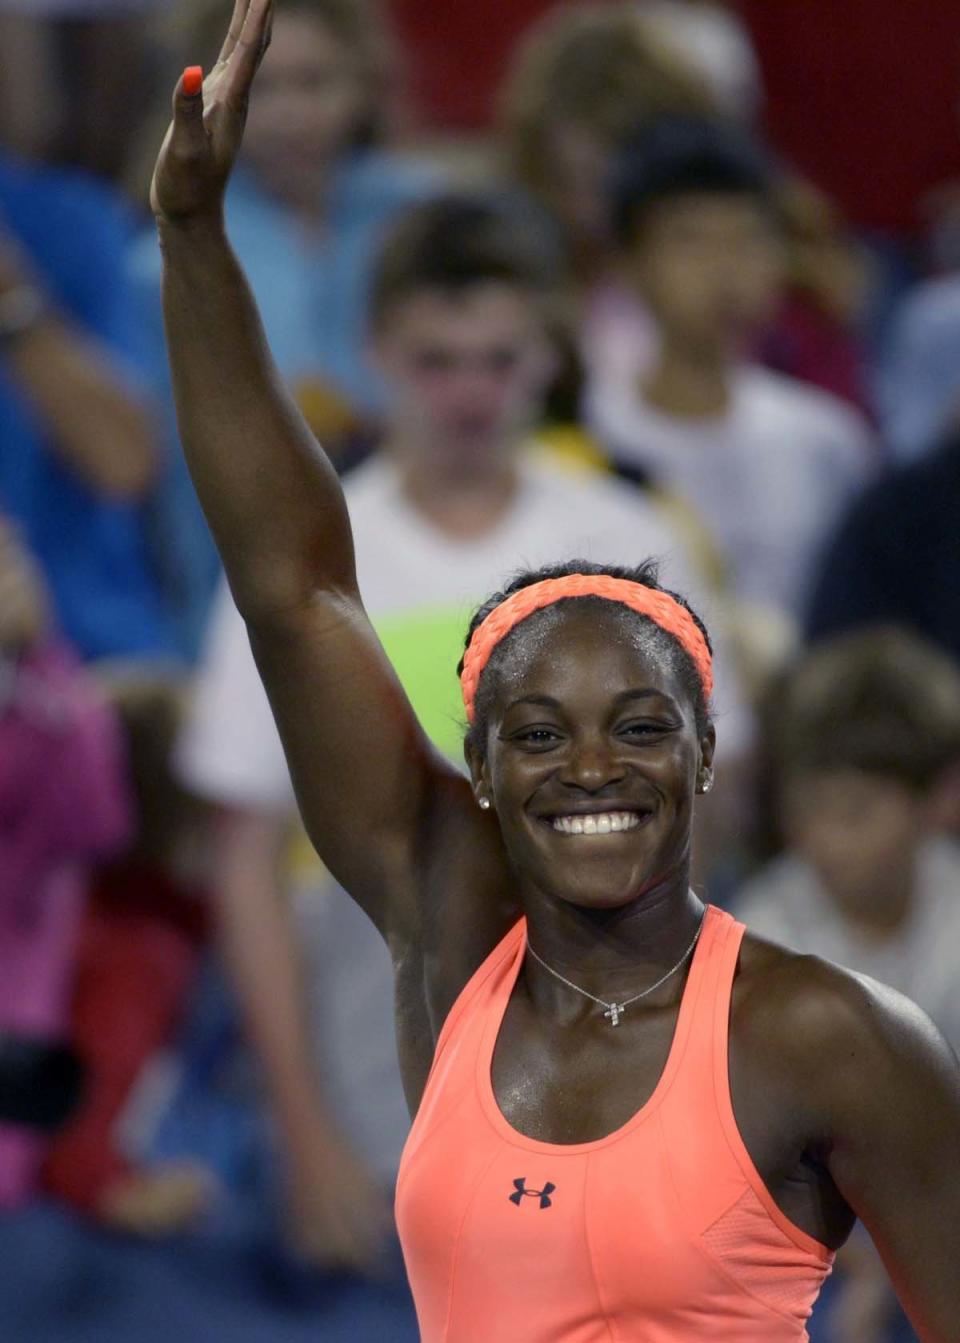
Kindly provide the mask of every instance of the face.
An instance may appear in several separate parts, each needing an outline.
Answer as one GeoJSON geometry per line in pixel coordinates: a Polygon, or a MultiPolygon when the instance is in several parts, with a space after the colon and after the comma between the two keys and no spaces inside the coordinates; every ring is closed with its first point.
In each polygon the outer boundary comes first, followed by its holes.
{"type": "Polygon", "coordinates": [[[738,195],[717,195],[704,193],[666,200],[652,205],[641,224],[629,258],[631,272],[652,311],[666,331],[704,349],[735,350],[751,336],[759,324],[770,315],[780,288],[783,261],[782,246],[770,217],[759,204],[738,195]]]}
{"type": "Polygon", "coordinates": [[[391,394],[391,423],[396,435],[413,450],[434,461],[441,470],[470,469],[515,448],[516,435],[530,423],[538,407],[552,369],[552,357],[536,304],[524,290],[499,282],[480,282],[458,293],[426,289],[413,293],[385,314],[374,343],[374,356],[391,394]]]}
{"type": "Polygon", "coordinates": [[[575,250],[605,250],[612,246],[613,234],[607,199],[607,178],[610,156],[602,139],[586,127],[573,122],[559,122],[548,129],[545,139],[546,170],[544,174],[546,203],[558,218],[575,250]]]}
{"type": "Polygon", "coordinates": [[[295,10],[280,10],[275,17],[271,42],[254,86],[244,140],[244,154],[266,186],[284,197],[302,193],[305,184],[315,181],[350,143],[365,102],[355,55],[319,17],[295,10]]]}
{"type": "Polygon", "coordinates": [[[895,779],[854,770],[812,770],[797,774],[786,781],[781,802],[783,828],[789,845],[813,866],[831,897],[854,917],[879,913],[886,901],[898,903],[911,871],[914,854],[928,824],[924,798],[895,779]]]}
{"type": "Polygon", "coordinates": [[[493,801],[511,861],[524,889],[585,908],[621,908],[672,877],[686,878],[694,795],[713,761],[713,730],[699,738],[692,706],[676,674],[641,624],[597,612],[596,607],[572,606],[519,663],[511,657],[499,683],[491,710],[485,760],[469,759],[476,789],[493,801]]]}

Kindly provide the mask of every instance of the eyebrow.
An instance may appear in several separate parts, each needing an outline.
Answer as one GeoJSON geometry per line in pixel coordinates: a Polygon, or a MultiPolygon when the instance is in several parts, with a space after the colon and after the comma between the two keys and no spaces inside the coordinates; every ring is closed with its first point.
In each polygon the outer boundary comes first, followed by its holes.
{"type": "MultiPolygon", "coordinates": [[[[668,692],[651,687],[629,689],[619,693],[614,699],[614,703],[617,707],[631,701],[659,697],[664,699],[675,705],[674,699],[668,692]]],[[[518,706],[527,705],[539,706],[558,710],[562,708],[560,701],[548,695],[531,694],[512,701],[506,706],[505,713],[518,706]]]]}

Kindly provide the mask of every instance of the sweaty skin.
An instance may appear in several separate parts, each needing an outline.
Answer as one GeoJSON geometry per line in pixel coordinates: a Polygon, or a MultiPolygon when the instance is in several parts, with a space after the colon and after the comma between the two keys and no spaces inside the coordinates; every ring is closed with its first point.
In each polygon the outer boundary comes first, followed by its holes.
{"type": "MultiPolygon", "coordinates": [[[[220,61],[197,96],[175,93],[174,122],[159,158],[151,195],[164,255],[164,307],[182,442],[277,717],[305,821],[319,853],[387,939],[396,967],[400,1060],[412,1111],[417,1107],[440,1027],[459,991],[524,908],[532,942],[550,964],[599,996],[638,990],[676,963],[702,912],[689,888],[689,846],[695,795],[712,760],[713,732],[697,736],[693,708],[670,669],[621,640],[598,614],[566,616],[521,677],[495,699],[485,745],[471,753],[469,781],[436,755],[417,723],[364,612],[357,589],[348,517],[335,473],[302,422],[273,366],[246,283],[224,235],[222,197],[242,134],[247,95],[269,30],[270,0],[239,0],[220,61]],[[550,814],[612,806],[644,816],[642,826],[609,836],[563,836],[549,825],[550,814]],[[486,813],[476,805],[480,793],[494,802],[486,813]]],[[[836,1247],[858,1214],[876,1241],[906,1310],[924,1343],[960,1343],[956,1265],[960,1260],[960,1073],[954,1056],[922,1013],[896,995],[826,964],[747,937],[734,987],[730,1069],[736,1119],[750,1154],[781,1209],[804,1230],[836,1247]]],[[[649,1095],[664,1064],[684,977],[672,978],[618,1027],[619,1059],[611,1066],[609,1025],[585,1011],[582,999],[529,962],[516,986],[497,1045],[495,1087],[507,1119],[525,1133],[567,1142],[608,1132],[649,1095]]]]}

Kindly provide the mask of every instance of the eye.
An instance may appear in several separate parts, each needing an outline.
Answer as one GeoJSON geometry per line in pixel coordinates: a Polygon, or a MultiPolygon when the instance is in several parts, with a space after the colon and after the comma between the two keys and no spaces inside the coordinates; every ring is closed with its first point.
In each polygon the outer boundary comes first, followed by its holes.
{"type": "Polygon", "coordinates": [[[664,721],[644,719],[645,720],[633,720],[621,726],[618,731],[629,738],[636,738],[640,739],[658,737],[672,730],[673,725],[664,721]]]}
{"type": "Polygon", "coordinates": [[[506,738],[509,742],[531,750],[543,750],[551,748],[559,742],[560,734],[555,729],[544,726],[532,726],[520,729],[512,733],[506,738]]]}

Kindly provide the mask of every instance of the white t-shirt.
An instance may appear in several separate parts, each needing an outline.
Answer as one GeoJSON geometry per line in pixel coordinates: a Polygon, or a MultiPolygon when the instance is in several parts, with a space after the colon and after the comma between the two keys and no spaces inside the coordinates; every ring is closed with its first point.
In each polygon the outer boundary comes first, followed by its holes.
{"type": "Polygon", "coordinates": [[[803,953],[816,955],[886,984],[909,997],[932,1018],[956,1050],[960,1051],[960,988],[958,984],[958,950],[960,946],[960,847],[950,840],[930,840],[919,853],[914,904],[905,926],[884,940],[869,939],[845,917],[824,890],[813,869],[800,858],[788,854],[774,861],[743,887],[734,912],[753,932],[803,953]]]}
{"type": "MultiPolygon", "coordinates": [[[[477,605],[517,569],[572,557],[632,565],[651,555],[661,559],[661,581],[690,598],[710,629],[712,612],[686,559],[682,540],[658,508],[636,491],[604,479],[525,459],[514,503],[494,530],[472,541],[455,540],[430,525],[405,499],[397,471],[386,456],[374,457],[347,478],[345,490],[353,528],[359,584],[364,603],[428,732],[452,758],[458,758],[463,716],[455,670],[469,619],[477,605]]],[[[189,721],[178,750],[179,773],[192,791],[221,804],[287,811],[295,805],[282,748],[249,646],[246,628],[224,584],[216,602],[189,721]]],[[[715,694],[720,742],[740,741],[747,732],[721,657],[715,694]]]]}
{"type": "Polygon", "coordinates": [[[827,392],[749,364],[735,374],[729,411],[711,419],[682,419],[664,414],[645,403],[637,388],[638,377],[622,367],[598,375],[587,389],[587,417],[591,429],[615,459],[647,471],[652,482],[672,491],[694,508],[727,564],[732,595],[799,614],[805,600],[813,563],[845,504],[869,475],[872,453],[870,429],[858,412],[827,392]]]}

